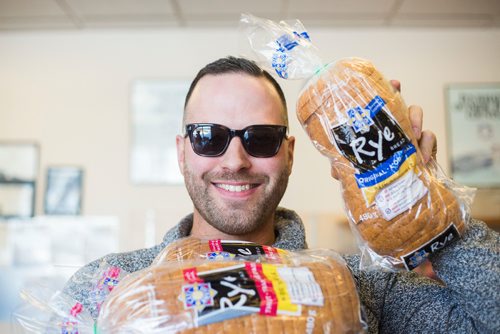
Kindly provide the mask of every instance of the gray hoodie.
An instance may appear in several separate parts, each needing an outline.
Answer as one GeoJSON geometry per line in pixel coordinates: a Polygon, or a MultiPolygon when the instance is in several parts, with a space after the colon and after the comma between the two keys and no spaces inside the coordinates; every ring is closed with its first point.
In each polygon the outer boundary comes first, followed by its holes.
{"type": "MultiPolygon", "coordinates": [[[[500,236],[483,223],[472,219],[463,238],[437,253],[433,254],[430,259],[437,275],[444,283],[442,284],[412,272],[403,272],[397,273],[373,270],[363,271],[359,269],[359,256],[344,256],[353,274],[364,309],[370,333],[500,333],[500,236]]],[[[93,317],[97,317],[97,310],[92,308],[90,292],[92,287],[88,279],[96,272],[103,260],[130,273],[148,267],[161,250],[172,241],[189,235],[192,225],[192,214],[187,216],[177,225],[166,233],[162,243],[151,248],[116,254],[110,254],[83,267],[69,280],[63,291],[90,309],[93,317]]],[[[271,246],[289,250],[299,250],[307,248],[304,228],[301,220],[295,212],[278,207],[275,220],[276,242],[271,246]]]]}

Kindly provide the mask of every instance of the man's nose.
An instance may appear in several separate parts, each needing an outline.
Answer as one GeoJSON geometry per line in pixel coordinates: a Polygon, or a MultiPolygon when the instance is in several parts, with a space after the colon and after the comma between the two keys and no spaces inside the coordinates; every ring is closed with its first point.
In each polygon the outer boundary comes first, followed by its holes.
{"type": "Polygon", "coordinates": [[[250,168],[251,164],[250,158],[243,145],[239,137],[233,137],[226,151],[222,157],[222,167],[233,171],[237,171],[243,169],[250,168]]]}

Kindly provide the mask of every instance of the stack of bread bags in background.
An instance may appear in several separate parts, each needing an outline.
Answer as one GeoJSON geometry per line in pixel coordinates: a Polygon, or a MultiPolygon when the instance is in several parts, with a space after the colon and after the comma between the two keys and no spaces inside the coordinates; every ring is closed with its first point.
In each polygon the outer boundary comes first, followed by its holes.
{"type": "Polygon", "coordinates": [[[362,253],[362,267],[382,267],[394,270],[415,268],[431,254],[446,246],[451,240],[459,238],[466,228],[470,203],[473,197],[473,190],[455,184],[440,171],[436,163],[425,165],[410,123],[408,110],[401,96],[369,61],[358,58],[344,59],[324,65],[302,24],[298,21],[292,26],[283,22],[279,24],[249,15],[242,15],[242,25],[258,63],[262,66],[286,79],[308,79],[297,101],[297,117],[317,149],[330,159],[333,174],[341,183],[346,212],[362,253]]]}
{"type": "Polygon", "coordinates": [[[343,259],[331,250],[313,250],[298,252],[291,252],[240,241],[201,240],[189,236],[168,245],[158,256],[150,267],[130,275],[115,288],[102,306],[96,326],[99,333],[129,332],[134,333],[267,333],[360,333],[366,332],[366,323],[362,320],[360,303],[353,278],[343,259]]]}

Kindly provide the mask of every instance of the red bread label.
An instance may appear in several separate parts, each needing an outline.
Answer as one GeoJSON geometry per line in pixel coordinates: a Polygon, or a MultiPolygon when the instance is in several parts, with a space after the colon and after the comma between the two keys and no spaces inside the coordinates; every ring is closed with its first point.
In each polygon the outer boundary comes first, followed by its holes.
{"type": "Polygon", "coordinates": [[[260,314],[267,315],[275,316],[277,311],[278,301],[273,286],[272,282],[266,278],[262,270],[262,265],[258,263],[248,262],[245,265],[247,271],[249,275],[255,282],[261,301],[260,310],[260,314]]]}
{"type": "Polygon", "coordinates": [[[216,240],[209,240],[209,247],[212,252],[218,252],[223,251],[220,238],[216,240]]]}
{"type": "Polygon", "coordinates": [[[189,283],[198,282],[202,281],[198,276],[196,268],[186,268],[188,269],[184,269],[183,272],[184,280],[189,283]]]}

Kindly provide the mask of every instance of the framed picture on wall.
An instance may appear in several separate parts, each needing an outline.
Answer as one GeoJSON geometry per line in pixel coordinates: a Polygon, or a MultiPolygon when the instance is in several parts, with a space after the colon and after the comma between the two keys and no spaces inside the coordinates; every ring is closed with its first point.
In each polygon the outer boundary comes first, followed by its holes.
{"type": "Polygon", "coordinates": [[[35,190],[35,182],[25,182],[21,183],[0,183],[0,217],[5,218],[26,218],[34,216],[35,190]]]}
{"type": "Polygon", "coordinates": [[[131,103],[131,135],[130,158],[130,179],[133,184],[183,184],[183,179],[178,168],[175,140],[176,135],[183,133],[181,128],[184,105],[184,100],[190,85],[189,80],[161,80],[137,80],[132,84],[131,103]]]}
{"type": "Polygon", "coordinates": [[[449,85],[446,90],[450,160],[451,173],[454,179],[461,184],[483,188],[495,188],[500,187],[500,83],[495,84],[459,84],[449,85]]]}
{"type": "Polygon", "coordinates": [[[24,218],[33,216],[35,209],[35,197],[36,183],[39,165],[39,146],[35,143],[9,142],[0,142],[0,217],[7,218],[21,217],[24,218]]]}
{"type": "Polygon", "coordinates": [[[46,187],[44,205],[44,213],[48,215],[77,215],[81,214],[82,200],[83,172],[82,168],[66,166],[64,167],[48,167],[47,172],[46,187]]]}

